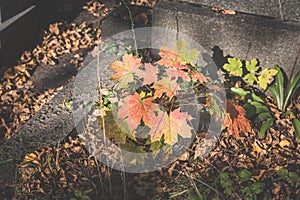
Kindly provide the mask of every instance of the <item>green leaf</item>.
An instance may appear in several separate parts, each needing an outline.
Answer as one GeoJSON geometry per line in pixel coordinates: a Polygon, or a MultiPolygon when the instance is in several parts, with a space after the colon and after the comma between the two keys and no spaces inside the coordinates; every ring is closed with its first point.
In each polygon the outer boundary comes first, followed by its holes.
{"type": "Polygon", "coordinates": [[[278,72],[275,76],[275,84],[271,87],[269,87],[269,90],[275,99],[276,99],[277,107],[280,111],[283,111],[284,98],[284,76],[282,70],[279,66],[275,66],[275,70],[279,71],[278,72]]]}
{"type": "Polygon", "coordinates": [[[279,169],[281,170],[277,170],[276,173],[277,173],[279,177],[284,178],[286,178],[288,174],[288,170],[286,169],[279,169]]]}
{"type": "Polygon", "coordinates": [[[249,117],[251,117],[258,114],[266,112],[269,112],[269,108],[266,105],[259,102],[249,102],[251,103],[246,103],[243,107],[245,108],[247,112],[246,115],[249,117]]]}
{"type": "Polygon", "coordinates": [[[266,120],[267,121],[263,123],[260,129],[260,132],[259,137],[262,138],[264,137],[266,132],[273,124],[274,120],[273,118],[270,118],[266,120]]]}
{"type": "Polygon", "coordinates": [[[150,150],[154,152],[160,150],[162,145],[163,144],[159,141],[155,141],[157,142],[153,142],[150,147],[150,150]]]}
{"type": "Polygon", "coordinates": [[[231,180],[228,172],[222,172],[222,174],[221,172],[219,176],[220,180],[220,184],[222,188],[224,188],[227,193],[230,194],[232,190],[232,180],[231,180]]]}
{"type": "Polygon", "coordinates": [[[237,88],[234,87],[230,88],[230,90],[231,92],[240,96],[243,98],[245,98],[250,92],[245,90],[241,88],[237,88]]]}
{"type": "Polygon", "coordinates": [[[248,181],[251,177],[252,176],[251,172],[250,172],[247,170],[243,170],[239,172],[238,175],[239,178],[241,182],[243,182],[248,181]]]}
{"type": "Polygon", "coordinates": [[[85,195],[81,197],[81,200],[91,200],[89,196],[85,195]]]}
{"type": "Polygon", "coordinates": [[[292,120],[293,127],[294,125],[295,132],[299,140],[300,140],[300,123],[299,119],[295,118],[292,120]]]}
{"type": "Polygon", "coordinates": [[[187,199],[190,200],[199,200],[198,196],[194,193],[193,193],[189,194],[189,195],[187,199]]]}
{"type": "Polygon", "coordinates": [[[253,116],[257,115],[255,106],[254,106],[249,103],[247,103],[243,105],[243,107],[246,111],[246,117],[249,118],[253,117],[253,116]]]}
{"type": "Polygon", "coordinates": [[[257,121],[260,121],[258,122],[263,121],[264,121],[271,118],[272,120],[273,118],[273,117],[271,113],[272,112],[267,112],[263,113],[260,113],[257,117],[257,121]]]}
{"type": "Polygon", "coordinates": [[[250,99],[254,101],[256,101],[264,104],[265,103],[263,99],[262,99],[253,92],[247,91],[241,88],[235,88],[234,87],[230,88],[230,90],[231,92],[240,96],[243,98],[250,99]]]}
{"type": "Polygon", "coordinates": [[[290,172],[288,173],[288,177],[292,182],[297,183],[299,183],[300,181],[300,179],[299,175],[295,172],[290,172]]]}
{"type": "Polygon", "coordinates": [[[287,87],[286,94],[286,96],[283,107],[283,111],[285,111],[286,107],[287,107],[289,102],[290,102],[290,100],[293,96],[294,94],[300,86],[300,71],[298,71],[291,79],[287,87]]]}
{"type": "Polygon", "coordinates": [[[254,82],[257,81],[257,78],[255,74],[254,74],[248,73],[250,74],[245,75],[244,79],[248,81],[247,82],[251,85],[253,85],[254,82]]]}
{"type": "Polygon", "coordinates": [[[258,64],[258,60],[255,58],[254,58],[249,62],[250,61],[246,61],[246,69],[250,72],[255,72],[260,68],[256,65],[258,64]]]}
{"type": "Polygon", "coordinates": [[[251,187],[253,190],[255,194],[259,194],[263,192],[265,185],[265,184],[260,182],[257,182],[253,183],[251,187]]]}
{"type": "Polygon", "coordinates": [[[236,76],[240,76],[241,77],[243,73],[242,64],[242,63],[239,59],[233,58],[228,58],[228,63],[226,64],[224,64],[223,68],[227,71],[228,71],[230,75],[236,76]]]}
{"type": "Polygon", "coordinates": [[[80,198],[82,195],[83,194],[82,191],[78,190],[76,190],[75,189],[74,194],[77,198],[80,198]]]}

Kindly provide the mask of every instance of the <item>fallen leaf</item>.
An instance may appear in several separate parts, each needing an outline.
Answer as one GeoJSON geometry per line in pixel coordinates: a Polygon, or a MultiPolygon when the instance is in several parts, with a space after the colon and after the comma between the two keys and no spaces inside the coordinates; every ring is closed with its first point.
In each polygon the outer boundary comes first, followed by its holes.
{"type": "Polygon", "coordinates": [[[287,140],[282,140],[279,144],[280,147],[283,148],[290,145],[290,142],[287,140]]]}
{"type": "Polygon", "coordinates": [[[235,15],[236,13],[236,11],[228,9],[219,8],[215,7],[210,8],[215,12],[221,13],[225,15],[235,15]]]}
{"type": "Polygon", "coordinates": [[[33,153],[30,153],[26,155],[24,159],[24,162],[30,162],[34,160],[36,160],[34,159],[38,156],[37,155],[33,153]]]}

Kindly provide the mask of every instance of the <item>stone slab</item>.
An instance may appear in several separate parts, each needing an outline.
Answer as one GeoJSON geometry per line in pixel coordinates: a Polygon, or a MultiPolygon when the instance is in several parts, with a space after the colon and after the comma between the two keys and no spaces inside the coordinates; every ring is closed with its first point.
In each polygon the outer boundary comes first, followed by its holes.
{"type": "MultiPolygon", "coordinates": [[[[296,59],[300,46],[300,24],[296,22],[284,22],[275,19],[259,16],[240,13],[236,15],[225,15],[211,11],[211,9],[205,6],[193,6],[190,4],[167,1],[163,1],[158,5],[154,11],[153,20],[153,26],[176,30],[193,38],[209,52],[213,55],[212,49],[220,49],[224,51],[224,56],[228,55],[245,60],[249,60],[255,57],[259,59],[261,67],[273,67],[276,63],[284,68],[288,74],[292,72],[294,63],[296,59]]],[[[299,61],[296,67],[299,69],[299,61]]]]}
{"type": "MultiPolygon", "coordinates": [[[[245,13],[265,16],[269,17],[273,17],[281,20],[300,21],[300,0],[267,0],[269,1],[261,0],[218,0],[173,0],[176,2],[185,2],[198,5],[203,5],[211,7],[215,7],[234,10],[245,13]]],[[[165,1],[167,0],[162,0],[165,1]]]]}

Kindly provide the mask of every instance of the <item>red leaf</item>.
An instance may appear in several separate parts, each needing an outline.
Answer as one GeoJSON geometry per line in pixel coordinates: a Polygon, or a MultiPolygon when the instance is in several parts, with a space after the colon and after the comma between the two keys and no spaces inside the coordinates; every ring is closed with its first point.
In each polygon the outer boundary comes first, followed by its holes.
{"type": "Polygon", "coordinates": [[[250,123],[248,119],[246,118],[245,117],[245,113],[246,113],[243,107],[240,106],[235,104],[231,101],[227,101],[227,105],[226,109],[227,113],[226,113],[224,121],[223,128],[225,128],[227,127],[229,132],[233,134],[235,137],[239,137],[239,132],[243,132],[246,133],[250,131],[251,129],[250,123]]]}
{"type": "Polygon", "coordinates": [[[163,48],[165,49],[160,49],[159,56],[160,54],[161,58],[157,63],[157,64],[164,65],[166,67],[173,67],[174,64],[180,61],[180,58],[176,52],[172,51],[167,48],[163,48]]]}
{"type": "Polygon", "coordinates": [[[158,105],[153,103],[153,97],[151,97],[143,99],[142,98],[136,91],[135,94],[124,99],[125,104],[120,103],[121,107],[119,109],[118,114],[118,118],[122,118],[123,119],[128,118],[126,120],[131,131],[134,130],[140,123],[142,119],[144,123],[144,124],[149,126],[152,124],[152,120],[154,116],[154,110],[158,110],[158,105]]]}

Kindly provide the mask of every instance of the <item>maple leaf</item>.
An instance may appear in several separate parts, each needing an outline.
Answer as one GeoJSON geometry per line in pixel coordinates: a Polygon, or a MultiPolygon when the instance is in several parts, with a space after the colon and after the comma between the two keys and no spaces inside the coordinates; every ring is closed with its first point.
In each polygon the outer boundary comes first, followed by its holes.
{"type": "Polygon", "coordinates": [[[165,77],[153,85],[152,88],[156,89],[155,90],[154,97],[153,95],[154,99],[159,98],[165,93],[169,98],[171,98],[175,96],[177,92],[176,91],[181,88],[180,87],[177,83],[176,80],[172,79],[169,77],[165,77]]]}
{"type": "Polygon", "coordinates": [[[154,66],[149,63],[146,63],[145,66],[145,70],[139,70],[141,69],[136,70],[135,74],[138,78],[142,78],[143,80],[143,84],[147,85],[153,83],[157,82],[159,70],[157,66],[154,66]]]}
{"type": "Polygon", "coordinates": [[[111,64],[110,68],[115,72],[118,72],[111,76],[111,79],[115,81],[119,81],[120,82],[118,88],[127,88],[129,82],[132,82],[134,79],[134,74],[136,69],[138,69],[141,64],[141,58],[137,58],[130,54],[125,54],[122,59],[122,63],[121,61],[115,61],[111,64]]]}
{"type": "Polygon", "coordinates": [[[238,59],[234,58],[228,58],[228,63],[224,64],[223,68],[228,71],[230,75],[237,76],[242,76],[243,72],[242,66],[242,62],[238,59]]]}
{"type": "Polygon", "coordinates": [[[164,142],[167,144],[172,145],[178,142],[178,135],[180,135],[184,138],[190,138],[192,135],[192,128],[187,122],[187,120],[191,120],[192,117],[187,113],[185,112],[180,112],[180,108],[179,108],[171,112],[170,112],[169,116],[166,112],[159,111],[157,116],[158,117],[154,118],[154,125],[152,126],[152,130],[150,131],[151,139],[152,142],[159,141],[164,135],[164,142]]]}
{"type": "Polygon", "coordinates": [[[123,105],[120,101],[119,104],[120,107],[118,113],[118,118],[122,118],[123,119],[127,118],[126,121],[128,125],[130,130],[133,131],[140,123],[142,119],[144,123],[144,124],[150,126],[152,123],[152,119],[154,116],[154,111],[158,109],[158,105],[152,102],[154,98],[152,97],[144,98],[139,94],[136,91],[135,94],[124,99],[124,103],[123,105]]]}
{"type": "Polygon", "coordinates": [[[256,65],[258,64],[258,60],[255,58],[254,58],[249,62],[250,61],[246,61],[246,69],[250,72],[255,72],[260,68],[256,65]]]}
{"type": "Polygon", "coordinates": [[[269,84],[273,81],[274,77],[278,72],[276,69],[264,69],[261,73],[259,77],[258,78],[257,82],[262,89],[266,89],[268,85],[269,84]]]}
{"type": "Polygon", "coordinates": [[[205,76],[201,73],[196,71],[193,71],[191,72],[192,76],[192,80],[195,81],[199,81],[200,83],[204,83],[209,82],[207,81],[211,79],[210,78],[205,76]]]}
{"type": "Polygon", "coordinates": [[[182,63],[186,63],[185,62],[183,58],[179,56],[177,52],[169,49],[167,48],[161,48],[159,54],[161,57],[161,59],[155,63],[162,65],[168,68],[169,67],[171,67],[179,69],[183,69],[190,70],[187,66],[182,63]]]}
{"type": "Polygon", "coordinates": [[[180,77],[184,80],[189,82],[191,79],[187,72],[180,70],[172,68],[167,68],[169,69],[165,69],[167,75],[172,78],[176,78],[176,80],[179,76],[180,77]]]}
{"type": "Polygon", "coordinates": [[[161,58],[160,60],[156,62],[157,64],[162,65],[166,67],[172,67],[177,63],[181,63],[179,62],[183,60],[177,55],[179,54],[175,52],[165,47],[166,48],[161,48],[159,54],[161,58]]]}
{"type": "Polygon", "coordinates": [[[178,52],[179,58],[180,56],[182,60],[180,61],[182,65],[191,64],[189,65],[195,66],[194,63],[195,62],[196,62],[199,56],[200,52],[195,49],[188,50],[187,48],[188,46],[185,40],[180,40],[175,43],[175,52],[178,52]]]}
{"type": "Polygon", "coordinates": [[[246,133],[250,131],[251,129],[250,123],[248,119],[245,118],[245,114],[246,112],[243,107],[240,106],[235,104],[231,101],[227,101],[227,105],[226,109],[227,113],[226,112],[225,117],[223,125],[223,129],[227,127],[229,132],[235,136],[235,137],[239,137],[239,132],[243,132],[246,133]]]}
{"type": "Polygon", "coordinates": [[[248,81],[247,82],[251,85],[256,81],[257,81],[257,78],[255,74],[250,73],[246,75],[245,75],[244,79],[248,81]]]}

